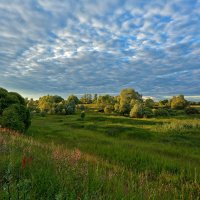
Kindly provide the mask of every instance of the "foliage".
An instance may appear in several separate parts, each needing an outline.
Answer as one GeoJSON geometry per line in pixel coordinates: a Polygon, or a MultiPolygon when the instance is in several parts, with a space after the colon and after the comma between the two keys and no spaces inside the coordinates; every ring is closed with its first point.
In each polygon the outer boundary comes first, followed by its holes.
{"type": "Polygon", "coordinates": [[[20,104],[25,105],[25,101],[22,96],[15,92],[9,92],[6,90],[2,88],[0,88],[0,116],[3,112],[3,110],[13,104],[20,104]]]}
{"type": "Polygon", "coordinates": [[[79,101],[78,97],[74,95],[70,95],[67,99],[67,102],[72,103],[76,104],[75,105],[79,104],[80,101],[79,101]]]}
{"type": "Polygon", "coordinates": [[[138,102],[142,102],[142,96],[137,92],[133,89],[131,88],[125,88],[127,89],[123,89],[120,93],[120,94],[117,98],[117,102],[115,106],[113,107],[115,107],[115,111],[123,115],[128,114],[130,113],[131,109],[133,106],[133,100],[137,101],[138,102]]]}
{"type": "Polygon", "coordinates": [[[144,106],[148,108],[153,108],[154,107],[154,103],[153,99],[148,98],[148,100],[147,98],[144,102],[144,106]]]}
{"type": "Polygon", "coordinates": [[[81,119],[84,120],[85,118],[85,111],[82,111],[80,117],[81,115],[81,119]]]}
{"type": "Polygon", "coordinates": [[[114,106],[115,101],[113,96],[107,95],[103,95],[105,96],[99,96],[97,100],[97,106],[99,109],[99,111],[101,111],[105,110],[105,107],[110,107],[114,106]]]}
{"type": "Polygon", "coordinates": [[[38,106],[38,100],[35,100],[35,101],[31,98],[32,99],[27,99],[26,102],[27,107],[30,111],[31,112],[39,113],[40,111],[39,107],[38,106]]]}
{"type": "Polygon", "coordinates": [[[156,116],[169,116],[169,113],[166,109],[160,108],[156,109],[153,109],[153,114],[156,116]]]}
{"type": "Polygon", "coordinates": [[[2,127],[10,128],[14,130],[16,130],[22,132],[26,131],[29,127],[31,123],[30,111],[26,108],[25,103],[25,99],[19,94],[15,92],[9,92],[6,90],[2,88],[0,88],[0,115],[2,115],[1,123],[2,127]]]}
{"type": "Polygon", "coordinates": [[[83,104],[88,104],[92,103],[92,95],[90,94],[85,94],[80,98],[80,102],[83,104]]]}
{"type": "Polygon", "coordinates": [[[57,96],[52,96],[48,95],[46,96],[40,97],[38,103],[38,108],[41,109],[39,110],[50,114],[54,114],[55,112],[55,107],[56,103],[60,103],[58,101],[62,99],[57,96]]]}
{"type": "Polygon", "coordinates": [[[143,117],[144,111],[142,104],[135,104],[131,110],[130,113],[130,117],[135,118],[139,118],[143,117]]]}
{"type": "Polygon", "coordinates": [[[143,117],[146,118],[150,118],[154,116],[152,109],[148,108],[144,108],[143,113],[143,117]]]}
{"type": "Polygon", "coordinates": [[[186,114],[190,115],[191,114],[199,114],[199,110],[193,107],[187,107],[185,110],[186,114]]]}
{"type": "Polygon", "coordinates": [[[93,103],[97,103],[98,95],[99,94],[94,94],[93,101],[93,103]]]}
{"type": "Polygon", "coordinates": [[[6,127],[20,132],[24,132],[25,130],[25,125],[23,121],[22,121],[20,116],[18,112],[17,112],[15,108],[10,106],[11,107],[6,108],[3,112],[1,123],[2,123],[2,127],[6,127]]]}
{"type": "Polygon", "coordinates": [[[86,109],[84,105],[82,104],[80,104],[76,106],[77,109],[81,111],[84,111],[86,109]]]}
{"type": "Polygon", "coordinates": [[[174,96],[170,101],[170,105],[172,109],[184,109],[188,104],[189,103],[185,100],[183,95],[178,95],[180,96],[174,96]]]}
{"type": "Polygon", "coordinates": [[[166,100],[160,100],[159,102],[159,106],[162,107],[169,107],[169,103],[168,99],[164,99],[166,100]]]}
{"type": "Polygon", "coordinates": [[[67,100],[63,100],[62,97],[57,96],[53,96],[47,95],[48,96],[44,96],[40,98],[39,99],[38,106],[41,111],[49,114],[56,114],[67,115],[74,114],[75,112],[76,103],[78,103],[78,99],[77,97],[73,95],[69,96],[67,100]]]}
{"type": "Polygon", "coordinates": [[[71,102],[66,102],[65,105],[65,111],[67,115],[70,115],[75,113],[75,106],[76,106],[74,102],[73,101],[71,102]]]}
{"type": "Polygon", "coordinates": [[[10,106],[3,111],[2,120],[2,127],[5,127],[10,128],[17,131],[23,132],[28,129],[31,123],[31,119],[29,110],[23,105],[18,104],[14,104],[10,106]]]}
{"type": "Polygon", "coordinates": [[[113,112],[114,110],[114,106],[112,105],[106,105],[104,109],[104,113],[109,114],[113,112]]]}
{"type": "Polygon", "coordinates": [[[19,103],[19,104],[24,105],[25,105],[25,99],[19,94],[15,92],[9,92],[9,95],[13,96],[11,97],[16,97],[18,99],[19,103]]]}

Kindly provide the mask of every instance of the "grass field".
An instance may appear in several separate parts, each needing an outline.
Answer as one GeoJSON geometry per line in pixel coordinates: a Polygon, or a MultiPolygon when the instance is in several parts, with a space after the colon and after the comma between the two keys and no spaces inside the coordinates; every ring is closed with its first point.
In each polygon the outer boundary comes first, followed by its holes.
{"type": "Polygon", "coordinates": [[[112,116],[96,113],[86,113],[85,121],[80,119],[80,114],[69,116],[57,116],[51,115],[44,117],[38,116],[34,116],[32,120],[32,124],[28,131],[27,136],[14,136],[11,134],[1,133],[0,138],[1,147],[0,172],[2,177],[1,184],[2,188],[1,193],[3,198],[24,199],[200,199],[200,123],[199,116],[150,119],[133,119],[117,116],[112,116]],[[23,168],[23,155],[26,159],[31,157],[31,165],[23,168]]]}

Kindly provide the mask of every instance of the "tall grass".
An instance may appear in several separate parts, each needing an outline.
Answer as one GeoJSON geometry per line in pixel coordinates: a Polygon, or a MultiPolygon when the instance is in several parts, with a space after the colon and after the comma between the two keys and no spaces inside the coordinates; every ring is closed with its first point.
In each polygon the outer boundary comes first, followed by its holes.
{"type": "Polygon", "coordinates": [[[145,170],[141,172],[137,170],[130,170],[125,167],[118,165],[114,165],[104,160],[80,151],[79,149],[70,150],[62,146],[49,143],[42,143],[26,137],[10,133],[8,134],[0,132],[1,152],[1,158],[0,173],[1,171],[0,194],[2,199],[198,199],[200,193],[199,188],[199,184],[196,172],[189,178],[184,170],[178,175],[165,171],[161,171],[157,174],[150,170],[145,170]],[[23,161],[25,155],[26,161],[25,167],[23,161]],[[29,163],[30,155],[33,162],[29,163]]]}
{"type": "Polygon", "coordinates": [[[159,132],[168,132],[172,133],[172,132],[176,134],[179,133],[190,133],[194,131],[198,133],[200,132],[200,120],[198,119],[195,119],[191,120],[174,120],[170,122],[162,124],[163,125],[157,125],[156,127],[156,131],[159,132]]]}
{"type": "Polygon", "coordinates": [[[0,199],[94,199],[189,199],[199,199],[200,193],[200,144],[199,123],[197,119],[131,119],[122,117],[99,114],[87,114],[83,122],[79,115],[69,116],[59,116],[33,117],[32,124],[27,136],[23,136],[8,130],[0,130],[0,199]],[[170,126],[170,128],[162,129],[166,126],[170,126]],[[181,127],[179,132],[177,126],[181,127]]]}

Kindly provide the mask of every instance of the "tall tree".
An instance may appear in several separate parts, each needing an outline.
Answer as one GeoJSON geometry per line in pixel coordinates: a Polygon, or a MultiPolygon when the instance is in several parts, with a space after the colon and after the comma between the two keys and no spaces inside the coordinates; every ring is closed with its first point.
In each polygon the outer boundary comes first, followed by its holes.
{"type": "Polygon", "coordinates": [[[131,102],[135,101],[136,102],[140,102],[144,101],[142,99],[142,95],[141,95],[133,89],[131,88],[125,88],[127,89],[123,89],[120,93],[120,94],[117,98],[117,102],[115,106],[115,110],[120,113],[124,115],[125,114],[129,114],[132,107],[133,106],[131,102]]]}
{"type": "Polygon", "coordinates": [[[170,101],[170,105],[172,109],[185,109],[183,108],[187,107],[188,103],[186,99],[185,101],[184,95],[180,95],[178,96],[173,96],[173,97],[170,101]]]}
{"type": "Polygon", "coordinates": [[[81,100],[80,98],[81,103],[86,104],[91,104],[92,102],[92,95],[90,94],[84,94],[81,98],[81,100]]]}

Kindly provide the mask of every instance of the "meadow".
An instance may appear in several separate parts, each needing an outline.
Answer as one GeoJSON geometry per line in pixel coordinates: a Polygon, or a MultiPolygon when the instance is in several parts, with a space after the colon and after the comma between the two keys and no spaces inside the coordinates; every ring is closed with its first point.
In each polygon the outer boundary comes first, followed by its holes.
{"type": "Polygon", "coordinates": [[[32,119],[32,124],[27,133],[23,136],[8,130],[0,130],[1,157],[0,159],[1,191],[0,191],[2,199],[200,199],[200,124],[199,115],[144,119],[133,119],[126,117],[114,115],[108,115],[101,113],[87,112],[84,121],[80,117],[80,113],[73,115],[64,116],[60,115],[48,115],[46,116],[34,115],[32,119]]]}

